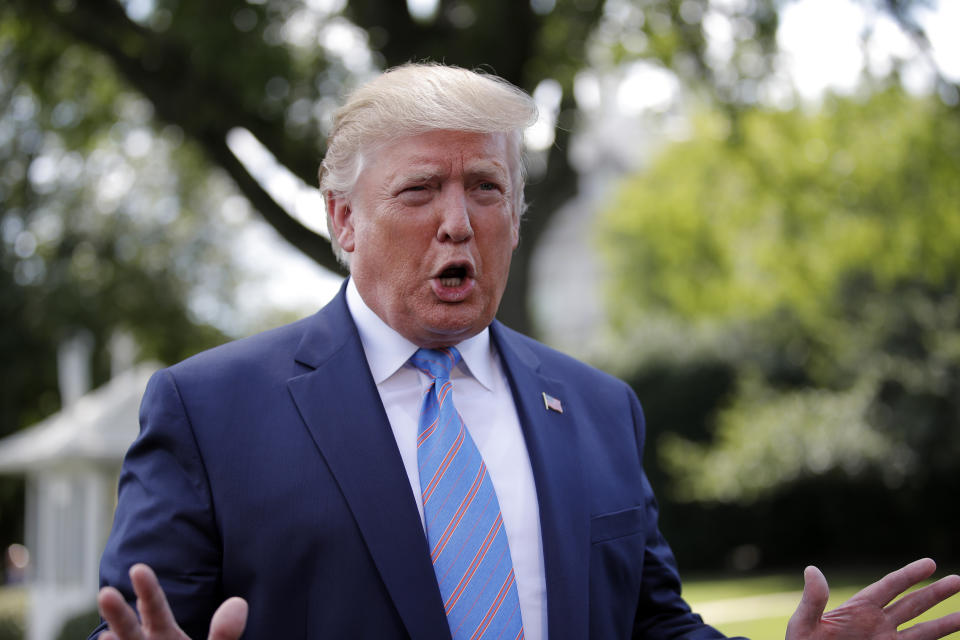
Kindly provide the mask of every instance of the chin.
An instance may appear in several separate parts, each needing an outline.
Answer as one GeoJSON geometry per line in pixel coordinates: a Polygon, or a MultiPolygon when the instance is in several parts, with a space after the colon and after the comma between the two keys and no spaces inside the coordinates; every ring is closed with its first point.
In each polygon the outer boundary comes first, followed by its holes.
{"type": "Polygon", "coordinates": [[[484,308],[478,310],[478,305],[465,303],[453,304],[446,303],[435,316],[436,320],[435,326],[445,328],[455,332],[471,330],[473,327],[473,333],[477,333],[492,321],[494,314],[489,312],[484,308]]]}
{"type": "Polygon", "coordinates": [[[430,323],[425,326],[425,334],[428,339],[440,346],[448,346],[465,340],[481,332],[489,323],[478,322],[474,317],[472,321],[452,322],[451,321],[430,323]]]}

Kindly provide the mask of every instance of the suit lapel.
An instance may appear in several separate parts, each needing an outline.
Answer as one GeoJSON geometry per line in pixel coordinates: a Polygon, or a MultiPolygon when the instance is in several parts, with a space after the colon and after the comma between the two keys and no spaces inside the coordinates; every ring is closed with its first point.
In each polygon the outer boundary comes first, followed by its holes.
{"type": "Polygon", "coordinates": [[[411,637],[419,639],[450,640],[449,630],[417,509],[396,444],[374,382],[369,372],[361,343],[341,291],[340,295],[320,312],[298,348],[297,361],[314,369],[289,380],[288,387],[310,433],[348,503],[375,564],[411,637]]]}
{"type": "Polygon", "coordinates": [[[588,637],[589,573],[589,515],[584,493],[583,475],[578,455],[575,420],[582,418],[569,411],[559,413],[545,408],[543,393],[562,400],[569,397],[562,382],[547,377],[541,373],[539,359],[511,332],[496,322],[490,328],[510,382],[533,469],[539,506],[547,589],[548,631],[551,640],[588,637]]]}
{"type": "MultiPolygon", "coordinates": [[[[342,292],[316,316],[297,351],[296,360],[311,370],[288,381],[289,390],[317,447],[335,477],[352,512],[366,544],[410,636],[419,640],[449,640],[450,634],[414,498],[374,382],[368,370],[362,346],[342,292]]],[[[539,505],[547,590],[548,626],[551,640],[588,637],[588,598],[589,520],[576,438],[576,415],[546,410],[542,393],[558,398],[568,397],[563,383],[541,374],[539,359],[514,335],[496,321],[490,328],[509,379],[531,461],[539,505]]]]}

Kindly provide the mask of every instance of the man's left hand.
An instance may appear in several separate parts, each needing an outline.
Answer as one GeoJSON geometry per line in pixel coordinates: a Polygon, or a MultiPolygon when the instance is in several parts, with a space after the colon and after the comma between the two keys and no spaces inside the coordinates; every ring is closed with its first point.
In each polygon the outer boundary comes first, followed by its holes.
{"type": "Polygon", "coordinates": [[[893,572],[859,592],[837,608],[824,613],[829,594],[827,581],[817,567],[807,567],[804,573],[805,584],[802,598],[787,627],[786,640],[934,640],[960,630],[960,611],[934,620],[917,624],[898,632],[899,627],[960,591],[960,576],[951,575],[893,601],[899,595],[931,576],[937,567],[932,559],[921,559],[893,572]]]}

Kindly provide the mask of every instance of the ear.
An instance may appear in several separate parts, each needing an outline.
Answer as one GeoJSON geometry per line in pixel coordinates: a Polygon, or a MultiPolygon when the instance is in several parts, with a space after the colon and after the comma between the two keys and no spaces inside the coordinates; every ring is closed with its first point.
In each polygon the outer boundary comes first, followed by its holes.
{"type": "Polygon", "coordinates": [[[519,243],[520,231],[520,214],[515,211],[512,214],[512,249],[514,250],[518,247],[519,243]]]}
{"type": "Polygon", "coordinates": [[[354,251],[355,241],[354,218],[348,198],[344,195],[336,195],[327,192],[326,204],[330,230],[340,247],[346,252],[354,251]]]}

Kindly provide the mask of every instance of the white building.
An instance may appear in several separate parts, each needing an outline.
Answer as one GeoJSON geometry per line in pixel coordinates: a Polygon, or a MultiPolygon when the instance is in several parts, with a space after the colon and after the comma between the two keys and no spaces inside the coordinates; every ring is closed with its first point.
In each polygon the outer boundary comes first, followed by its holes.
{"type": "Polygon", "coordinates": [[[155,364],[143,364],[120,373],[100,388],[84,394],[88,379],[89,348],[81,340],[61,350],[60,367],[63,409],[37,424],[0,440],[0,473],[26,475],[26,544],[31,554],[32,569],[28,574],[27,640],[55,640],[65,620],[96,607],[99,561],[112,521],[116,500],[117,479],[123,455],[138,433],[139,404],[149,376],[159,367],[155,364]]]}

